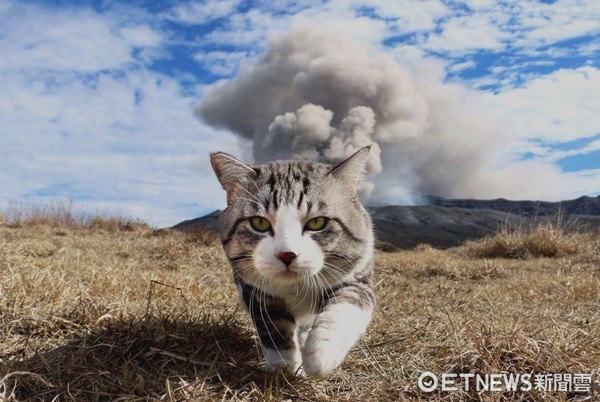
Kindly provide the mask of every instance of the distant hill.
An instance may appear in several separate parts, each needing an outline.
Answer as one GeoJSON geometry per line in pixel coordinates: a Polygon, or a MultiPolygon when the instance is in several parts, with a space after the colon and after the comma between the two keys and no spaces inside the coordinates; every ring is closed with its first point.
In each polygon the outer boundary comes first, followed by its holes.
{"type": "MultiPolygon", "coordinates": [[[[427,197],[431,205],[368,207],[373,220],[376,234],[378,248],[386,250],[401,249],[410,249],[420,244],[429,244],[440,249],[456,246],[467,240],[480,238],[495,232],[501,227],[508,226],[513,228],[520,227],[528,228],[549,220],[564,225],[573,230],[581,231],[600,230],[600,197],[583,197],[573,200],[557,202],[495,200],[447,199],[439,197],[427,197]]],[[[217,210],[205,216],[181,222],[172,228],[177,230],[190,231],[200,227],[216,231],[221,211],[217,210]]]]}
{"type": "Polygon", "coordinates": [[[180,230],[185,232],[192,231],[199,227],[205,228],[210,230],[217,231],[218,225],[218,221],[222,211],[220,210],[216,210],[211,213],[198,218],[183,221],[173,226],[172,229],[180,230]]]}
{"type": "Polygon", "coordinates": [[[428,204],[443,207],[450,207],[486,209],[508,212],[514,214],[530,216],[551,216],[559,214],[569,215],[585,215],[600,216],[600,196],[594,197],[584,196],[573,200],[569,200],[558,202],[532,201],[514,201],[501,198],[492,200],[460,199],[446,199],[441,197],[431,196],[427,197],[428,204]]]}
{"type": "Polygon", "coordinates": [[[474,209],[451,207],[443,207],[428,205],[420,206],[390,206],[369,208],[375,228],[376,237],[379,243],[379,247],[386,250],[395,248],[410,249],[420,244],[427,244],[440,248],[446,248],[456,246],[469,239],[476,239],[495,232],[503,225],[507,224],[512,227],[527,226],[531,224],[530,219],[504,212],[487,209],[474,209]]]}

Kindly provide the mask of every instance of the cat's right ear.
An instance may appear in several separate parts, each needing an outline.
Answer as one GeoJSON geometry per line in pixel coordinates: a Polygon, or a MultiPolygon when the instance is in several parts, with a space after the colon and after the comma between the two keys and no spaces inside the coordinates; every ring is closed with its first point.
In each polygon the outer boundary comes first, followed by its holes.
{"type": "Polygon", "coordinates": [[[372,145],[370,145],[360,149],[345,160],[334,167],[326,174],[334,176],[351,183],[354,185],[358,184],[364,176],[370,150],[372,145]]]}
{"type": "Polygon", "coordinates": [[[210,158],[211,164],[216,175],[223,188],[228,194],[228,201],[231,193],[233,193],[249,180],[253,180],[257,176],[257,172],[251,167],[247,165],[228,154],[221,152],[214,153],[211,153],[210,158]]]}

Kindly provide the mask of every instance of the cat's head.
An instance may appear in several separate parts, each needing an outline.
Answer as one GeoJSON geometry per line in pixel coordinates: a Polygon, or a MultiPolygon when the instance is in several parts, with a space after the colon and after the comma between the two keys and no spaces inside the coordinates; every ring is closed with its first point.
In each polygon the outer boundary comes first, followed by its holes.
{"type": "Polygon", "coordinates": [[[220,220],[220,236],[227,254],[233,266],[236,277],[250,283],[286,283],[303,282],[308,278],[328,286],[339,282],[358,266],[365,255],[372,253],[373,239],[371,220],[361,204],[356,189],[365,169],[369,152],[369,146],[361,149],[341,163],[335,166],[304,160],[276,161],[258,165],[247,165],[225,153],[211,153],[211,163],[219,181],[227,193],[227,207],[220,220]]]}

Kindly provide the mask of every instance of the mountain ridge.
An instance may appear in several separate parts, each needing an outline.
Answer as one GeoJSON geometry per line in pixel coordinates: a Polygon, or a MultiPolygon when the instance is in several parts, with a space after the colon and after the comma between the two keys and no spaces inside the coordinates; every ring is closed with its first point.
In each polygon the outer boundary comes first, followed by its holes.
{"type": "MultiPolygon", "coordinates": [[[[367,207],[372,217],[377,241],[377,247],[384,250],[392,251],[396,249],[411,249],[420,244],[427,244],[439,248],[447,248],[457,246],[468,240],[478,239],[491,234],[504,227],[515,228],[529,228],[548,222],[576,231],[600,231],[600,196],[592,197],[586,196],[559,202],[533,201],[515,201],[503,199],[487,200],[465,199],[448,199],[440,197],[427,196],[428,204],[412,206],[392,205],[372,207],[367,207]]],[[[189,231],[195,230],[199,227],[216,231],[221,210],[217,210],[198,218],[183,221],[171,228],[176,230],[189,231]]]]}
{"type": "Polygon", "coordinates": [[[495,210],[520,214],[525,214],[541,216],[546,216],[561,213],[569,215],[596,215],[600,216],[600,196],[584,196],[574,199],[555,202],[543,201],[519,200],[510,200],[502,198],[485,200],[473,199],[451,199],[435,196],[426,196],[427,204],[446,207],[474,208],[495,210]]]}

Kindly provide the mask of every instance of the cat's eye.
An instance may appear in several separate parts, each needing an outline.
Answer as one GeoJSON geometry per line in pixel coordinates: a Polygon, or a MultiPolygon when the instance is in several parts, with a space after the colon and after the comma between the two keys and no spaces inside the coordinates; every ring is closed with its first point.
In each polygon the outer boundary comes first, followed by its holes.
{"type": "Polygon", "coordinates": [[[259,216],[254,216],[249,218],[249,220],[250,224],[255,231],[260,232],[265,232],[271,230],[271,224],[266,218],[259,216]]]}
{"type": "Polygon", "coordinates": [[[309,220],[305,225],[305,229],[307,229],[313,231],[319,231],[323,229],[326,225],[328,221],[328,218],[324,217],[317,217],[309,220]]]}

